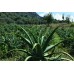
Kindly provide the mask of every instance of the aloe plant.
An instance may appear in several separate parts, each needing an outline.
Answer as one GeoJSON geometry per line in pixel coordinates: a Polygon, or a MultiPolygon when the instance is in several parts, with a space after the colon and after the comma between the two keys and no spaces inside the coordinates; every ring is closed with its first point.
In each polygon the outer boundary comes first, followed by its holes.
{"type": "MultiPolygon", "coordinates": [[[[25,33],[26,37],[23,36],[22,34],[21,35],[19,35],[21,39],[23,39],[23,40],[28,45],[29,48],[28,48],[28,50],[26,49],[25,51],[24,49],[13,49],[17,51],[21,51],[27,54],[27,57],[25,58],[25,61],[40,61],[41,60],[41,61],[48,61],[48,60],[65,60],[65,59],[68,60],[68,59],[65,58],[62,58],[60,57],[62,52],[60,53],[60,55],[57,55],[57,56],[53,57],[53,55],[56,54],[54,52],[55,51],[55,47],[58,46],[62,41],[54,45],[50,45],[50,43],[53,37],[53,35],[58,28],[58,27],[56,28],[51,32],[51,34],[49,34],[49,36],[47,38],[45,37],[45,35],[42,35],[42,36],[38,37],[38,40],[35,36],[30,30],[27,31],[25,29],[20,26],[17,26],[17,27],[19,30],[22,30],[25,33]],[[61,58],[61,59],[58,58],[61,58]],[[49,53],[49,52],[51,52],[49,53]],[[46,38],[46,39],[45,38],[46,38]]],[[[71,58],[71,60],[73,60],[73,58],[69,56],[68,54],[64,53],[65,54],[71,58]]],[[[11,50],[12,51],[12,50],[11,50]]]]}

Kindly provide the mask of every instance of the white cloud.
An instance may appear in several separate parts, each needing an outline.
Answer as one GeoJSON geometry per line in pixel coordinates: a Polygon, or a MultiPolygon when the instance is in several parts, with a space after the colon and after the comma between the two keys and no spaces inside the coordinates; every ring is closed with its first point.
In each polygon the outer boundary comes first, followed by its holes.
{"type": "Polygon", "coordinates": [[[61,20],[62,20],[62,14],[53,14],[54,19],[61,20]]]}
{"type": "MultiPolygon", "coordinates": [[[[56,14],[53,14],[54,19],[61,20],[62,20],[62,14],[58,14],[60,13],[56,14]]],[[[70,20],[70,21],[74,21],[74,16],[72,15],[69,16],[70,20]]],[[[66,16],[65,14],[64,19],[66,19],[67,15],[66,16]]]]}
{"type": "Polygon", "coordinates": [[[45,15],[49,13],[50,12],[43,12],[39,14],[39,15],[43,17],[45,15]]]}
{"type": "Polygon", "coordinates": [[[71,15],[70,18],[71,21],[74,21],[74,16],[71,15]]]}

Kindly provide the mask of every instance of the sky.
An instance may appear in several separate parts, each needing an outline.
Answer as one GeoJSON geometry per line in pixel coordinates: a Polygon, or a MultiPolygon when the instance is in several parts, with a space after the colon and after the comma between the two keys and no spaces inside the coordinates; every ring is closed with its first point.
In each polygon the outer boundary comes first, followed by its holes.
{"type": "MultiPolygon", "coordinates": [[[[54,18],[58,20],[62,20],[62,17],[63,13],[66,19],[66,16],[69,16],[71,21],[73,20],[74,22],[74,12],[51,12],[54,18]]],[[[43,17],[45,15],[49,13],[50,12],[37,12],[39,15],[43,17]]]]}

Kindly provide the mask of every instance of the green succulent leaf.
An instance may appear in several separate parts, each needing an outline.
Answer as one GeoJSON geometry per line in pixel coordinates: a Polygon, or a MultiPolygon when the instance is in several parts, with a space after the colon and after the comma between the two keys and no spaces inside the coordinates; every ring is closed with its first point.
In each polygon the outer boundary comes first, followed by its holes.
{"type": "Polygon", "coordinates": [[[20,28],[18,29],[22,29],[30,41],[32,45],[33,43],[31,37],[27,31],[23,28],[21,26],[17,26],[20,28]]]}
{"type": "Polygon", "coordinates": [[[55,46],[53,45],[51,45],[47,47],[44,52],[45,54],[47,52],[55,46]]]}
{"type": "Polygon", "coordinates": [[[35,43],[37,43],[37,40],[33,34],[30,30],[28,30],[31,35],[33,38],[35,43]]]}
{"type": "Polygon", "coordinates": [[[8,53],[9,53],[13,51],[21,51],[27,54],[27,55],[31,55],[32,54],[28,51],[23,49],[14,49],[7,52],[8,53]]]}
{"type": "Polygon", "coordinates": [[[55,56],[56,57],[52,57],[48,60],[53,61],[60,61],[61,55],[62,54],[55,56]]]}
{"type": "Polygon", "coordinates": [[[33,47],[33,50],[37,49],[35,50],[41,50],[41,48],[40,44],[36,43],[35,43],[33,47]]]}
{"type": "Polygon", "coordinates": [[[53,35],[58,28],[58,27],[53,30],[53,31],[48,37],[45,42],[43,46],[43,50],[45,50],[51,40],[53,35]]]}
{"type": "Polygon", "coordinates": [[[42,36],[41,41],[41,47],[43,45],[45,36],[42,36]]]}
{"type": "Polygon", "coordinates": [[[27,57],[26,57],[25,61],[31,61],[29,60],[33,57],[31,56],[29,56],[27,57]]]}
{"type": "Polygon", "coordinates": [[[42,28],[39,32],[38,41],[38,43],[40,43],[40,39],[42,35],[42,28]]]}
{"type": "Polygon", "coordinates": [[[54,48],[62,42],[62,41],[54,45],[51,45],[46,48],[44,52],[45,53],[49,51],[54,48]]]}
{"type": "Polygon", "coordinates": [[[20,37],[28,44],[31,49],[33,46],[30,41],[30,40],[26,38],[21,35],[20,37]]]}
{"type": "Polygon", "coordinates": [[[43,51],[42,50],[40,44],[36,43],[35,43],[33,47],[33,54],[37,56],[42,56],[43,51]]]}
{"type": "Polygon", "coordinates": [[[43,36],[46,32],[47,27],[46,25],[44,29],[40,29],[38,39],[38,43],[40,43],[42,35],[43,36]],[[44,30],[45,32],[45,33],[43,32],[44,30]]]}
{"type": "Polygon", "coordinates": [[[29,56],[24,60],[27,61],[40,61],[40,58],[35,56],[29,56]]]}
{"type": "Polygon", "coordinates": [[[67,52],[61,51],[61,53],[65,54],[67,56],[72,60],[74,60],[74,58],[69,54],[67,52]]]}
{"type": "Polygon", "coordinates": [[[63,58],[58,59],[61,61],[73,61],[71,59],[63,58]]]}

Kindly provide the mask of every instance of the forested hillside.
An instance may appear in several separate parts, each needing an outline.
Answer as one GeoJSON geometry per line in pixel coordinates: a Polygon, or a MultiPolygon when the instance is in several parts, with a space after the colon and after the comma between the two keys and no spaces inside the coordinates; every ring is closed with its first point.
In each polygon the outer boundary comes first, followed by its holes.
{"type": "Polygon", "coordinates": [[[0,24],[8,24],[12,23],[19,24],[40,24],[44,23],[43,18],[42,20],[42,16],[41,18],[36,12],[0,12],[0,24]]]}

